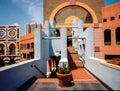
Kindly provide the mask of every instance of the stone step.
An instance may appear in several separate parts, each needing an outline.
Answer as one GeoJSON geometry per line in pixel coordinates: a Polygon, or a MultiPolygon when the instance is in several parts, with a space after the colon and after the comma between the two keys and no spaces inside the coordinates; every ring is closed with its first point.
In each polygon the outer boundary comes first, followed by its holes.
{"type": "Polygon", "coordinates": [[[58,82],[58,79],[56,78],[39,78],[34,82],[39,82],[37,83],[44,82],[58,82]]]}
{"type": "Polygon", "coordinates": [[[75,65],[77,64],[72,64],[71,63],[70,68],[83,68],[83,65],[79,64],[75,65]]]}

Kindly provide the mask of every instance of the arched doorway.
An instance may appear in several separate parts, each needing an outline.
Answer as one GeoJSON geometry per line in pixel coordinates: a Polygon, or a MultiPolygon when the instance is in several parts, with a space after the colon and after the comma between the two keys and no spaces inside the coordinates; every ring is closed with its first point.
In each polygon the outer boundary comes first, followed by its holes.
{"type": "Polygon", "coordinates": [[[16,53],[15,48],[16,50],[15,43],[14,45],[13,43],[9,45],[9,55],[15,55],[16,53]]]}

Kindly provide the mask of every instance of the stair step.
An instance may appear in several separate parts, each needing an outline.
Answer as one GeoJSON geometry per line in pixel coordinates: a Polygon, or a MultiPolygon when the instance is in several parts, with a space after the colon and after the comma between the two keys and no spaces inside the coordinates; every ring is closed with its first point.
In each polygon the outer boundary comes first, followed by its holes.
{"type": "Polygon", "coordinates": [[[80,64],[75,65],[77,64],[73,64],[69,66],[72,67],[84,67],[82,66],[84,65],[80,64]]]}
{"type": "Polygon", "coordinates": [[[39,78],[34,82],[58,82],[58,79],[56,78],[39,78]]]}

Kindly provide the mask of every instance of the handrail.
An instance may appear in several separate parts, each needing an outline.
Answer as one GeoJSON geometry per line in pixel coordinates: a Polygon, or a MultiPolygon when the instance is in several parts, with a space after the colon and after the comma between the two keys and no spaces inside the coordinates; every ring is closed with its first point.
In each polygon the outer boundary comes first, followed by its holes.
{"type": "Polygon", "coordinates": [[[46,78],[46,75],[34,64],[32,64],[31,67],[33,67],[37,70],[46,78]]]}

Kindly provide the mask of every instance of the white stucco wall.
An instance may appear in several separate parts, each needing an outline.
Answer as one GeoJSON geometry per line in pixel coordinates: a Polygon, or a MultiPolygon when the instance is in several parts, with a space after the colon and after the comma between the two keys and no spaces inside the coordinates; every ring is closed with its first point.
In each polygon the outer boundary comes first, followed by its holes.
{"type": "Polygon", "coordinates": [[[104,65],[99,63],[102,62],[106,62],[106,61],[101,59],[90,57],[86,60],[85,65],[85,67],[92,73],[97,77],[103,82],[107,85],[114,90],[120,90],[120,70],[115,69],[104,65]]]}
{"type": "Polygon", "coordinates": [[[44,67],[43,62],[42,64],[42,60],[38,59],[32,59],[34,60],[29,60],[19,63],[4,67],[1,67],[0,70],[0,91],[17,91],[15,90],[31,78],[34,77],[45,77],[39,72],[40,71],[31,66],[36,65],[42,72],[42,70],[44,67]]]}

